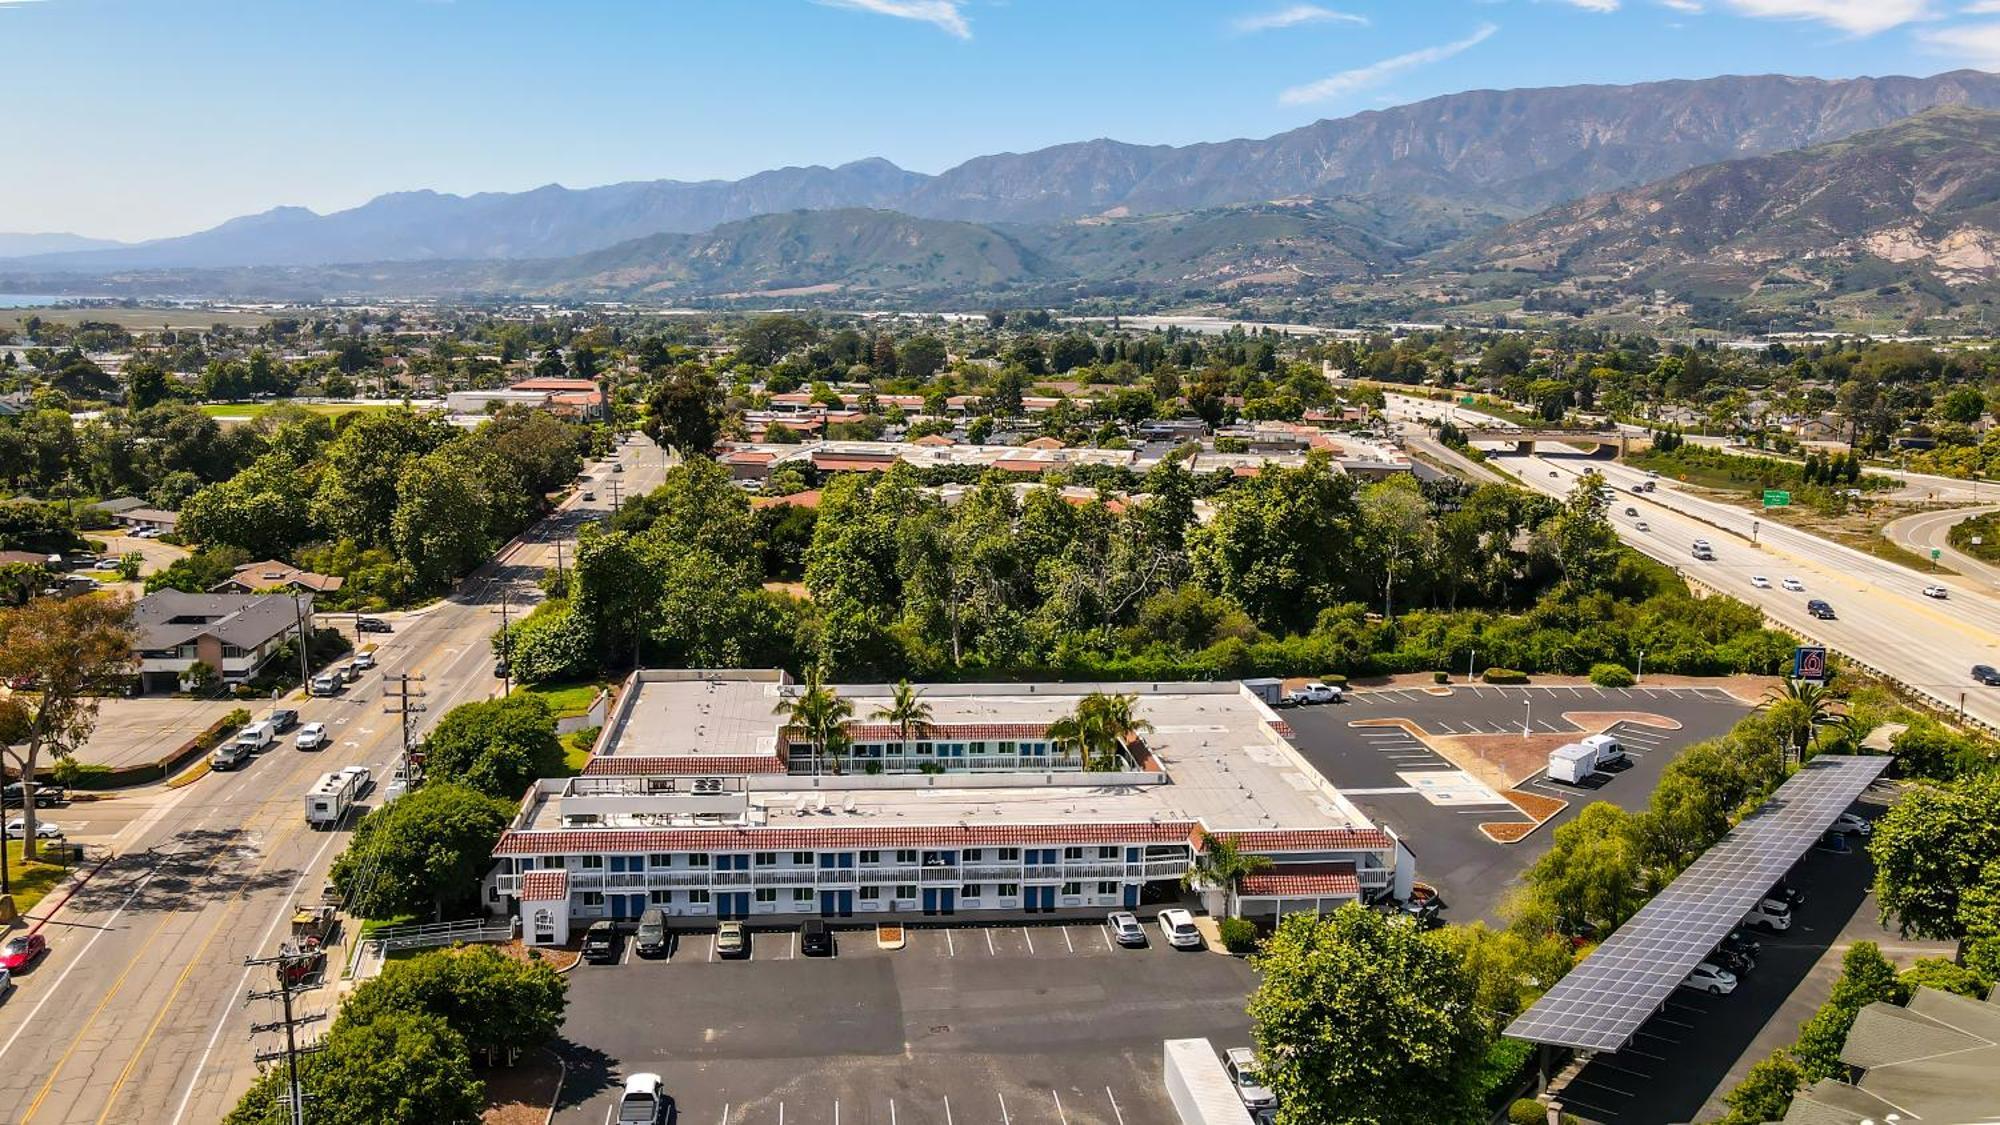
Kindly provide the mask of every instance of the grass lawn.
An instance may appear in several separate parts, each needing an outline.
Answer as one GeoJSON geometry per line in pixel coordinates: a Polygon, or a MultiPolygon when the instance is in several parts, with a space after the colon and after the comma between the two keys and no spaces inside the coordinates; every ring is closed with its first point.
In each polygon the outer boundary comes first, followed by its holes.
{"type": "Polygon", "coordinates": [[[26,863],[22,857],[23,841],[11,840],[5,844],[11,889],[17,912],[24,915],[40,902],[44,896],[62,880],[67,869],[60,865],[40,862],[26,863]]]}
{"type": "Polygon", "coordinates": [[[579,774],[588,762],[597,728],[590,728],[575,732],[564,738],[565,765],[571,775],[579,774]],[[581,737],[587,735],[591,737],[581,737]]]}
{"type": "Polygon", "coordinates": [[[417,914],[403,914],[381,919],[360,919],[359,938],[365,939],[376,930],[381,928],[408,925],[416,923],[420,920],[417,914]]]}
{"type": "Polygon", "coordinates": [[[602,686],[595,681],[574,683],[555,683],[531,687],[523,686],[515,689],[517,694],[526,694],[540,697],[559,718],[581,715],[587,711],[602,686]]]}

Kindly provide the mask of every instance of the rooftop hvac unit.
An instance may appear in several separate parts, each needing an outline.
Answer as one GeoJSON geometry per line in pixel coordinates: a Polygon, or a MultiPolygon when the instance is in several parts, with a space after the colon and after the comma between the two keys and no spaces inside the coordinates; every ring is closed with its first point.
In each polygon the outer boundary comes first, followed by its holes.
{"type": "Polygon", "coordinates": [[[715,777],[694,778],[692,792],[698,795],[716,795],[724,792],[724,782],[722,778],[715,777]]]}

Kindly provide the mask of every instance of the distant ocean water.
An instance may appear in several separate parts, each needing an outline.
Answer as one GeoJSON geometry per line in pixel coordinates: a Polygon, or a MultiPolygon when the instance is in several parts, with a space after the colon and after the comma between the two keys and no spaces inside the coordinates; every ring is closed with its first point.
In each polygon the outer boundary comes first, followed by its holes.
{"type": "Polygon", "coordinates": [[[56,296],[0,293],[0,308],[29,308],[53,305],[64,299],[56,296]]]}

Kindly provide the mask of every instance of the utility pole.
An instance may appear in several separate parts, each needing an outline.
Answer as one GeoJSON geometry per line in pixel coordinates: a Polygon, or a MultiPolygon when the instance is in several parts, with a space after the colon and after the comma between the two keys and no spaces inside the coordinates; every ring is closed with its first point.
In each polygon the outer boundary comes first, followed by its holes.
{"type": "Polygon", "coordinates": [[[423,701],[424,691],[420,688],[413,690],[411,686],[412,680],[420,684],[425,680],[422,674],[398,673],[385,676],[386,681],[394,681],[394,687],[387,686],[385,681],[384,695],[385,702],[384,713],[398,716],[401,728],[403,757],[406,763],[411,753],[414,717],[427,709],[423,701]]]}
{"type": "Polygon", "coordinates": [[[284,1060],[288,1071],[289,1122],[293,1125],[305,1125],[304,1092],[299,1074],[298,1057],[321,1049],[317,1043],[300,1047],[295,1030],[301,1025],[315,1023],[326,1019],[325,1013],[302,1016],[294,1014],[293,996],[307,987],[300,982],[309,978],[310,973],[303,973],[295,980],[289,979],[291,968],[309,965],[315,959],[324,960],[324,952],[304,953],[289,947],[274,957],[245,958],[248,966],[276,965],[277,987],[271,991],[250,993],[245,1000],[276,999],[282,1002],[283,1018],[278,1021],[252,1025],[253,1035],[282,1029],[286,1036],[284,1049],[257,1052],[254,1057],[260,1063],[284,1060]]]}
{"type": "Polygon", "coordinates": [[[620,506],[621,482],[617,480],[612,480],[609,485],[612,496],[614,516],[618,513],[620,506]]]}
{"type": "Polygon", "coordinates": [[[503,586],[501,607],[502,625],[500,636],[500,665],[502,670],[503,688],[503,698],[511,695],[511,670],[508,634],[509,620],[510,588],[503,586]]]}
{"type": "Polygon", "coordinates": [[[310,682],[309,663],[309,641],[305,627],[300,599],[300,592],[295,585],[291,591],[295,609],[295,624],[298,634],[300,673],[300,688],[309,689],[310,682]]]}

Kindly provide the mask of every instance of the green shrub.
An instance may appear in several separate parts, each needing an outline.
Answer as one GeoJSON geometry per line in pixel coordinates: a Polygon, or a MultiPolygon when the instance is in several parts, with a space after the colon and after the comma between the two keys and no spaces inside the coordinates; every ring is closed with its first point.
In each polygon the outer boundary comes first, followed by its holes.
{"type": "Polygon", "coordinates": [[[1319,680],[1328,686],[1341,687],[1345,687],[1349,681],[1347,676],[1335,673],[1322,675],[1319,680]]]}
{"type": "Polygon", "coordinates": [[[1434,671],[1432,674],[1434,684],[1444,685],[1450,683],[1450,677],[1449,673],[1442,671],[1434,671]]]}
{"type": "Polygon", "coordinates": [[[1233,953],[1241,954],[1251,952],[1256,946],[1258,934],[1255,924],[1246,919],[1238,917],[1227,917],[1220,920],[1218,924],[1220,938],[1227,949],[1233,953]]]}
{"type": "Polygon", "coordinates": [[[1547,1118],[1547,1107],[1542,1103],[1530,1098],[1524,1098],[1513,1101],[1508,1112],[1508,1121],[1513,1125],[1543,1125],[1547,1118]]]}
{"type": "Polygon", "coordinates": [[[1632,686],[1635,681],[1632,672],[1620,664],[1600,663],[1592,666],[1589,673],[1589,679],[1595,686],[1611,688],[1623,688],[1632,686]]]}
{"type": "Polygon", "coordinates": [[[1525,673],[1505,668],[1488,668],[1482,675],[1482,679],[1486,684],[1501,685],[1520,685],[1528,683],[1529,678],[1525,673]]]}

